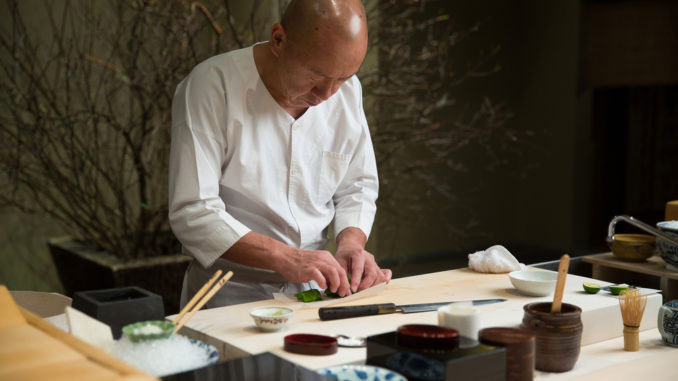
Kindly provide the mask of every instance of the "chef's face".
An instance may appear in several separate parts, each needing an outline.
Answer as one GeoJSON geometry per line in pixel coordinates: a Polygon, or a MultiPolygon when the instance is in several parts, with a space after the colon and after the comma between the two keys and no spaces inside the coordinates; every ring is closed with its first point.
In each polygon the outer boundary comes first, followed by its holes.
{"type": "Polygon", "coordinates": [[[324,36],[305,38],[287,38],[281,25],[278,37],[274,26],[273,38],[282,38],[278,41],[272,41],[274,52],[277,56],[277,68],[280,80],[281,97],[286,106],[304,108],[314,106],[326,100],[335,93],[342,84],[358,71],[365,56],[367,45],[367,37],[352,41],[348,41],[340,37],[324,36]]]}

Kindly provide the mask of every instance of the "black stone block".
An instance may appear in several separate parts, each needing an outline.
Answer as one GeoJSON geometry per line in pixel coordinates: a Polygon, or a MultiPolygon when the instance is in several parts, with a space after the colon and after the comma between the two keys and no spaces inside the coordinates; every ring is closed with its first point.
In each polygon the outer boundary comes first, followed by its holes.
{"type": "Polygon", "coordinates": [[[140,321],[153,320],[164,320],[165,314],[162,298],[158,295],[139,287],[117,288],[76,292],[73,298],[72,307],[110,326],[115,339],[119,338],[122,334],[121,330],[123,326],[140,321]]]}
{"type": "Polygon", "coordinates": [[[367,342],[367,364],[384,367],[399,373],[412,381],[423,380],[489,380],[504,381],[506,376],[506,352],[504,348],[480,344],[448,350],[443,350],[419,348],[406,348],[398,345],[396,331],[368,337],[367,342]]]}

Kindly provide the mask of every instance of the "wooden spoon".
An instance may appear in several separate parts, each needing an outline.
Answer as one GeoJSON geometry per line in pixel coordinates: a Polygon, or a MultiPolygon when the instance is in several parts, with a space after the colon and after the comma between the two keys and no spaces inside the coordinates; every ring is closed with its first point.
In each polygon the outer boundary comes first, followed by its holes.
{"type": "Polygon", "coordinates": [[[569,255],[566,254],[561,257],[559,265],[557,281],[554,297],[551,309],[551,313],[561,313],[562,300],[566,278],[568,271],[570,259],[569,255]]]}

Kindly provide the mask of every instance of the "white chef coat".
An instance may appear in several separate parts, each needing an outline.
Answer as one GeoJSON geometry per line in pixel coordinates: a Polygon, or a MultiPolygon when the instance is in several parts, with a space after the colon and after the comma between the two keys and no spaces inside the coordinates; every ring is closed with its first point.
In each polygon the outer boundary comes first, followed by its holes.
{"type": "Polygon", "coordinates": [[[195,257],[185,275],[182,306],[218,268],[234,271],[234,276],[207,307],[228,305],[270,298],[272,292],[297,292],[310,286],[292,284],[273,271],[238,264],[219,257],[247,233],[255,231],[301,249],[322,249],[326,246],[328,226],[332,222],[335,235],[348,227],[358,227],[369,237],[376,210],[378,183],[375,157],[363,109],[361,86],[356,76],[351,77],[326,101],[309,109],[296,120],[273,99],[259,76],[254,60],[252,46],[213,57],[199,64],[177,87],[172,106],[172,135],[169,184],[169,219],[173,231],[182,244],[184,253],[195,257]]]}

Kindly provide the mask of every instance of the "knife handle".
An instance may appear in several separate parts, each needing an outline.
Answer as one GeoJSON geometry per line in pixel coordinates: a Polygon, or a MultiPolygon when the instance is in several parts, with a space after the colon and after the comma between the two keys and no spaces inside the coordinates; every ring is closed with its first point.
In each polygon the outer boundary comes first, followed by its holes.
{"type": "Polygon", "coordinates": [[[365,316],[376,315],[396,312],[396,305],[392,303],[388,303],[384,304],[361,305],[357,306],[335,307],[320,307],[318,313],[321,320],[331,320],[365,316]]]}

